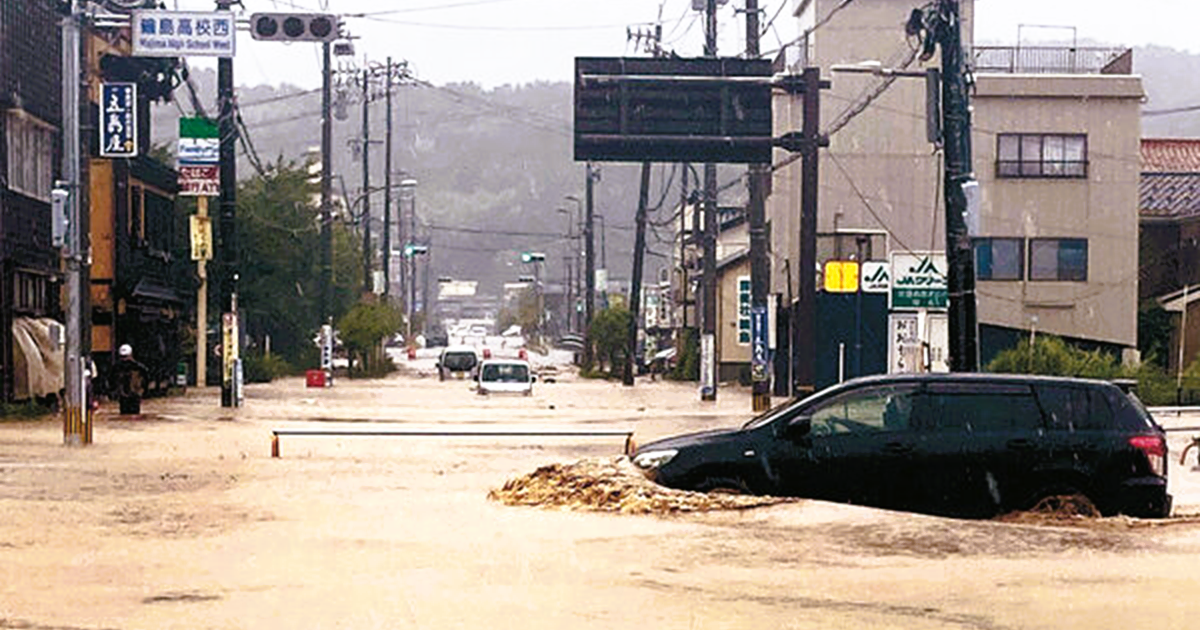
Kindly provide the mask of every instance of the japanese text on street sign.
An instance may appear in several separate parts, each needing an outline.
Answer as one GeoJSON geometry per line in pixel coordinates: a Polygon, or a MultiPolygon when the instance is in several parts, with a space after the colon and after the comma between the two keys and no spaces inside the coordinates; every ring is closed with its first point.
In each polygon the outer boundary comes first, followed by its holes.
{"type": "Polygon", "coordinates": [[[210,260],[212,257],[212,242],[211,221],[208,216],[190,215],[190,233],[191,255],[191,260],[210,260]]]}
{"type": "Polygon", "coordinates": [[[891,256],[891,278],[890,309],[945,309],[948,305],[948,293],[946,277],[946,256],[941,253],[894,252],[891,256]]]}
{"type": "Polygon", "coordinates": [[[766,307],[756,306],[750,309],[752,343],[751,348],[751,375],[753,381],[762,382],[767,380],[767,369],[769,360],[768,349],[768,313],[766,307]]]}
{"type": "Polygon", "coordinates": [[[150,10],[134,11],[131,21],[133,36],[133,55],[165,57],[176,56],[213,56],[230,57],[234,56],[235,40],[234,16],[227,12],[185,12],[150,10]]]}
{"type": "Polygon", "coordinates": [[[103,83],[101,87],[100,122],[100,156],[105,157],[118,157],[131,158],[137,156],[136,83],[103,83]]]}

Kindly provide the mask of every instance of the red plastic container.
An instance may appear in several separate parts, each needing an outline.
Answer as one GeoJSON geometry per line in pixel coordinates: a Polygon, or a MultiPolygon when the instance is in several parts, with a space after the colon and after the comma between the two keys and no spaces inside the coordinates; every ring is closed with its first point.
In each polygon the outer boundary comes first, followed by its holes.
{"type": "Polygon", "coordinates": [[[311,369],[306,371],[306,386],[323,388],[326,386],[326,375],[324,370],[316,369],[311,369]]]}

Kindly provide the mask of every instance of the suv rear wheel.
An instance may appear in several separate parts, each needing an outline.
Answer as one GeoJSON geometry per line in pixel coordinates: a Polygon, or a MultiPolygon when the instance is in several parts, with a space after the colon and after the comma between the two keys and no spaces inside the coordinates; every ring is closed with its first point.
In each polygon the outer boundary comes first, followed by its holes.
{"type": "Polygon", "coordinates": [[[1091,498],[1074,486],[1067,484],[1053,484],[1045,486],[1033,494],[1023,507],[1024,510],[1036,513],[1068,516],[1101,517],[1102,513],[1091,498]]]}

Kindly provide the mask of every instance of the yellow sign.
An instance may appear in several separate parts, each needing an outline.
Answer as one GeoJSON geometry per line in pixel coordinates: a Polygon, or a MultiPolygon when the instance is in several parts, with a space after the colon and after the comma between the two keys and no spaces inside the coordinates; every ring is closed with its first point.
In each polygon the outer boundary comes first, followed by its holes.
{"type": "Polygon", "coordinates": [[[208,216],[194,215],[190,215],[190,234],[191,256],[191,260],[210,260],[212,257],[212,238],[211,221],[208,216]]]}
{"type": "Polygon", "coordinates": [[[824,288],[826,292],[837,293],[850,293],[857,292],[859,287],[859,263],[855,261],[840,261],[832,260],[825,263],[824,282],[824,288]]]}

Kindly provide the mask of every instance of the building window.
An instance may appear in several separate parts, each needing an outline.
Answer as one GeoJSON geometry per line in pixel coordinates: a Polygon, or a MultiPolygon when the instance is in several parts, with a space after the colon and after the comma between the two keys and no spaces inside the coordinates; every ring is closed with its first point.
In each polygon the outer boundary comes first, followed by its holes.
{"type": "Polygon", "coordinates": [[[981,238],[975,240],[976,277],[980,280],[1000,281],[1007,280],[1018,281],[1024,278],[1024,241],[1020,238],[981,238]]]}
{"type": "Polygon", "coordinates": [[[749,345],[751,341],[751,280],[750,276],[738,276],[737,280],[738,292],[738,300],[737,337],[739,345],[749,345]]]}
{"type": "Polygon", "coordinates": [[[6,115],[7,145],[7,181],[10,189],[39,200],[49,201],[53,182],[53,171],[52,167],[55,132],[52,126],[20,110],[9,110],[6,115]]]}
{"type": "Polygon", "coordinates": [[[1030,281],[1068,281],[1087,282],[1088,248],[1086,239],[1030,239],[1029,277],[1030,281]]]}
{"type": "Polygon", "coordinates": [[[16,271],[13,280],[13,302],[14,310],[22,313],[41,314],[47,310],[48,302],[48,279],[44,276],[29,273],[21,271],[16,271]]]}
{"type": "Polygon", "coordinates": [[[1085,178],[1087,174],[1087,140],[1085,134],[999,134],[997,138],[997,178],[1085,178]]]}

